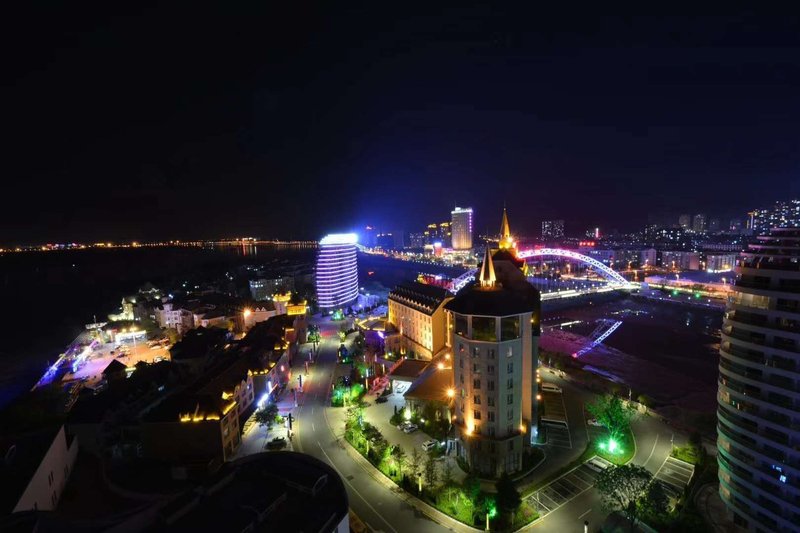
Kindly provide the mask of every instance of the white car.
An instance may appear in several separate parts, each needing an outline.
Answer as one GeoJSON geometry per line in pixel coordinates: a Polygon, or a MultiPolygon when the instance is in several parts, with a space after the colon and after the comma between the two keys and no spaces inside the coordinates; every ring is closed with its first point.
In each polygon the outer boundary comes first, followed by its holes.
{"type": "Polygon", "coordinates": [[[431,439],[422,443],[422,446],[423,450],[428,451],[435,448],[438,444],[437,440],[431,439]]]}
{"type": "Polygon", "coordinates": [[[560,393],[562,393],[562,389],[559,387],[553,384],[549,383],[542,383],[540,387],[541,390],[545,392],[560,393]]]}
{"type": "Polygon", "coordinates": [[[418,426],[414,424],[408,424],[403,428],[403,432],[407,434],[408,434],[412,433],[418,429],[418,426]]]}
{"type": "Polygon", "coordinates": [[[603,427],[603,425],[594,418],[592,418],[587,420],[587,424],[591,426],[603,427]]]}

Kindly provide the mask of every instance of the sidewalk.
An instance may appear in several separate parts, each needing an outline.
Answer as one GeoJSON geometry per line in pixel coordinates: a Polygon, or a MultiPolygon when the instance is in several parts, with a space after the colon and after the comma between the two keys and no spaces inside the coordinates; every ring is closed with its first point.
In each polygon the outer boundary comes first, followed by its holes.
{"type": "MultiPolygon", "coordinates": [[[[265,451],[270,451],[266,448],[266,444],[275,438],[284,438],[287,446],[280,451],[294,451],[293,441],[289,439],[288,430],[288,422],[281,424],[274,424],[271,430],[267,430],[266,426],[260,426],[255,420],[255,411],[247,420],[243,422],[243,432],[241,438],[241,443],[234,458],[238,458],[265,451]]],[[[295,409],[294,398],[289,388],[287,387],[277,402],[279,414],[285,418],[291,412],[295,409]]]]}
{"type": "Polygon", "coordinates": [[[740,531],[744,530],[735,525],[728,515],[725,506],[720,497],[718,491],[718,485],[713,483],[709,483],[700,488],[695,497],[695,503],[698,509],[708,524],[712,526],[715,532],[720,533],[726,533],[740,531]]]}

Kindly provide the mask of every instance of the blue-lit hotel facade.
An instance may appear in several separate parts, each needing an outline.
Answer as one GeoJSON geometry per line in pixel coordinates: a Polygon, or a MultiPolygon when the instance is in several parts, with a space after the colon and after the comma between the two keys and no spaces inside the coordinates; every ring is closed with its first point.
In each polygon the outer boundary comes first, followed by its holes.
{"type": "Polygon", "coordinates": [[[330,234],[320,240],[320,247],[316,267],[316,284],[318,304],[320,308],[324,310],[333,309],[348,305],[354,302],[358,296],[357,249],[356,250],[357,238],[355,234],[349,233],[347,234],[330,234]]]}

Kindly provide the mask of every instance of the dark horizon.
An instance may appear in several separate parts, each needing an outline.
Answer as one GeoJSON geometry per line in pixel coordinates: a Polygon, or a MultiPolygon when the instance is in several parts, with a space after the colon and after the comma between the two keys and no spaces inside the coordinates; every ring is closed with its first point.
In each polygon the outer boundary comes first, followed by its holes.
{"type": "Polygon", "coordinates": [[[797,17],[770,18],[750,14],[722,17],[578,17],[507,8],[474,7],[423,12],[381,12],[380,7],[336,9],[307,2],[288,6],[221,6],[214,10],[155,5],[124,13],[116,6],[90,7],[64,3],[43,9],[23,6],[5,22],[6,49],[15,50],[7,65],[3,84],[6,203],[0,213],[0,241],[6,244],[219,238],[236,235],[307,239],[373,224],[383,229],[412,231],[434,221],[447,220],[454,204],[475,208],[475,233],[495,232],[505,202],[515,232],[537,235],[540,219],[565,219],[570,234],[592,225],[627,231],[643,226],[651,214],[706,213],[726,221],[780,199],[800,196],[797,122],[800,118],[800,35],[797,17]]]}

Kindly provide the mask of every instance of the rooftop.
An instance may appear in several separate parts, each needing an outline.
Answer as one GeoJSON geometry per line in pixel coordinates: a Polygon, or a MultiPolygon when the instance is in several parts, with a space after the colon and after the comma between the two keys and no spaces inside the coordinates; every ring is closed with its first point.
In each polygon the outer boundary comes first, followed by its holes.
{"type": "Polygon", "coordinates": [[[417,282],[408,282],[397,285],[389,294],[389,300],[393,300],[412,307],[427,314],[432,314],[446,301],[450,294],[446,289],[432,285],[425,284],[417,282]]]}
{"type": "Polygon", "coordinates": [[[476,283],[464,288],[451,300],[445,305],[446,309],[456,313],[468,315],[497,316],[503,316],[533,312],[538,314],[541,303],[540,292],[528,282],[523,274],[515,264],[505,260],[494,260],[494,272],[496,279],[496,285],[490,290],[484,290],[476,283]]]}
{"type": "Polygon", "coordinates": [[[193,530],[240,531],[250,528],[255,531],[330,531],[344,519],[349,509],[348,497],[342,480],[330,466],[310,456],[294,452],[270,452],[252,455],[225,465],[215,477],[203,486],[186,493],[164,508],[160,514],[160,524],[154,527],[153,531],[189,531],[193,530]]]}
{"type": "Polygon", "coordinates": [[[452,368],[439,369],[436,364],[431,364],[416,381],[415,380],[404,395],[405,398],[416,399],[426,401],[436,401],[448,403],[453,399],[446,393],[454,386],[454,374],[452,368]]]}
{"type": "Polygon", "coordinates": [[[415,359],[404,359],[399,365],[392,370],[391,375],[394,378],[417,378],[432,362],[415,359]]]}

